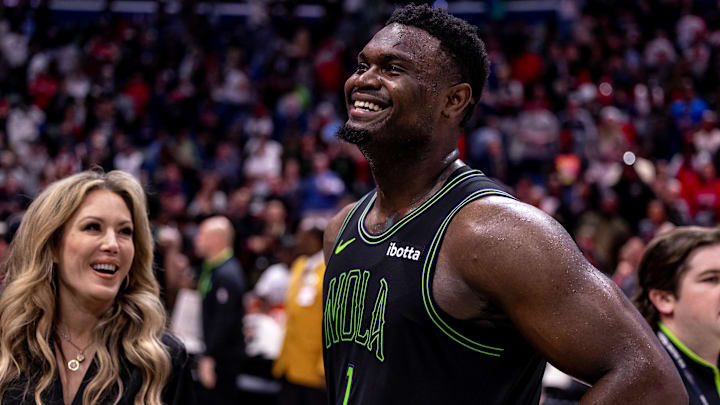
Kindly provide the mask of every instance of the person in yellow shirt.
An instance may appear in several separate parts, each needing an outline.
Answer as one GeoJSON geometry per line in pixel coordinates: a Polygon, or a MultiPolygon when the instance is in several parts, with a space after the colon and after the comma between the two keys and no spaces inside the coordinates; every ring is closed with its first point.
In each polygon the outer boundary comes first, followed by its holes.
{"type": "Polygon", "coordinates": [[[283,386],[279,398],[279,405],[327,405],[327,397],[324,385],[324,369],[323,365],[321,328],[322,318],[322,285],[325,268],[323,256],[323,233],[327,220],[309,217],[302,220],[297,233],[297,246],[300,256],[292,263],[290,281],[287,294],[286,309],[287,315],[286,330],[282,350],[273,367],[273,376],[282,379],[283,386]]]}

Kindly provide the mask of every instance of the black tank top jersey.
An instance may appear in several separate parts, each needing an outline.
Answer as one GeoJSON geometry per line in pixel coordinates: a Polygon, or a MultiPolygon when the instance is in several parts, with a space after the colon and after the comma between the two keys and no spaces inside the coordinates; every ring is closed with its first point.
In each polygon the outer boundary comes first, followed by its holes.
{"type": "Polygon", "coordinates": [[[364,221],[375,200],[375,193],[371,193],[355,204],[343,223],[330,256],[323,283],[323,350],[329,400],[330,405],[467,404],[538,404],[545,362],[512,326],[482,325],[477,322],[457,320],[441,310],[433,298],[431,287],[438,253],[449,222],[462,207],[474,200],[490,195],[511,196],[479,171],[463,166],[451,176],[443,187],[426,202],[380,235],[373,235],[364,228],[364,221]]]}

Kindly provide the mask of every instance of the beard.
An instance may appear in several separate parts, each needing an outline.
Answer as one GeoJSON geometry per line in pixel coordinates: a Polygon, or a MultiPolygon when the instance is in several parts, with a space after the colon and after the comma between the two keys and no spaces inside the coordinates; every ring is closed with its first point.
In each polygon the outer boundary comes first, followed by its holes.
{"type": "Polygon", "coordinates": [[[339,139],[355,145],[361,145],[367,142],[370,138],[370,134],[368,130],[355,129],[351,127],[346,124],[343,124],[338,131],[336,135],[339,139]]]}

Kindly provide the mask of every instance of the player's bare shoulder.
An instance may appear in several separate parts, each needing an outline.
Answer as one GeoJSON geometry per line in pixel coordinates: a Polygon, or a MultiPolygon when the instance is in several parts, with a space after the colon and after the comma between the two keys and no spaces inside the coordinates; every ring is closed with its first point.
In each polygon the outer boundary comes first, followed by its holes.
{"type": "Polygon", "coordinates": [[[448,230],[448,237],[459,243],[480,244],[487,248],[497,249],[501,252],[518,248],[529,249],[536,243],[551,244],[567,241],[568,235],[558,222],[542,211],[528,204],[509,198],[497,196],[489,196],[472,202],[461,209],[451,223],[448,230]]]}
{"type": "Polygon", "coordinates": [[[582,267],[582,256],[573,241],[559,223],[539,209],[519,201],[503,197],[491,196],[474,201],[461,209],[449,225],[443,248],[452,265],[463,278],[477,289],[490,293],[495,289],[503,290],[517,279],[536,276],[540,273],[550,274],[563,268],[582,267]]]}

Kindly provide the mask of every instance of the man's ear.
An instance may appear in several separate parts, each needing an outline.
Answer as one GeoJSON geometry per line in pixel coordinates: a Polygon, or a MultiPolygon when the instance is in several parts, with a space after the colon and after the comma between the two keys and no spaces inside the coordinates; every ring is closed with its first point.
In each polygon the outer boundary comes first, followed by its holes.
{"type": "Polygon", "coordinates": [[[472,87],[467,83],[460,83],[448,88],[446,92],[445,104],[441,113],[443,116],[452,120],[456,120],[461,121],[464,115],[466,107],[472,102],[472,87]]]}
{"type": "Polygon", "coordinates": [[[660,314],[666,316],[670,316],[673,314],[677,299],[674,294],[670,291],[655,289],[651,289],[648,295],[650,300],[656,308],[660,314]]]}

